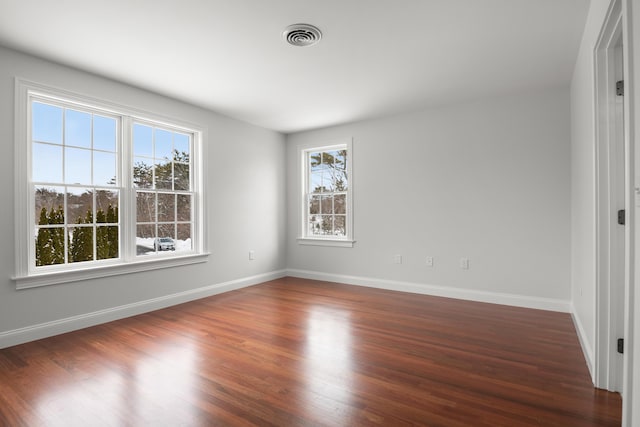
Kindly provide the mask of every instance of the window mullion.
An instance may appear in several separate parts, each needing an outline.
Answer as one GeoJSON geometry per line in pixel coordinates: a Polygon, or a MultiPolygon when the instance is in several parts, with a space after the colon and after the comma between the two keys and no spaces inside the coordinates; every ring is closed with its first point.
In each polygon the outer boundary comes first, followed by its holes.
{"type": "MultiPolygon", "coordinates": [[[[64,188],[63,203],[63,212],[65,212],[63,219],[63,223],[62,227],[64,236],[64,242],[63,246],[64,250],[64,264],[68,266],[69,260],[69,225],[68,205],[68,188],[65,184],[64,188]]],[[[63,175],[64,173],[64,154],[63,156],[63,175]]]]}
{"type": "MultiPolygon", "coordinates": [[[[93,234],[92,232],[93,240],[93,261],[98,260],[97,235],[98,230],[97,219],[97,190],[95,186],[92,186],[92,200],[93,198],[92,205],[92,222],[93,234]]],[[[91,178],[93,183],[96,184],[93,180],[93,160],[94,156],[92,151],[91,159],[92,165],[92,176],[91,178]]]]}
{"type": "Polygon", "coordinates": [[[121,205],[119,218],[120,222],[121,244],[122,256],[124,261],[130,261],[134,259],[136,255],[135,239],[136,233],[136,190],[133,185],[132,171],[133,165],[133,150],[132,146],[133,132],[133,118],[126,116],[122,116],[120,122],[120,135],[121,139],[120,148],[118,155],[120,160],[118,170],[121,193],[121,205]]]}

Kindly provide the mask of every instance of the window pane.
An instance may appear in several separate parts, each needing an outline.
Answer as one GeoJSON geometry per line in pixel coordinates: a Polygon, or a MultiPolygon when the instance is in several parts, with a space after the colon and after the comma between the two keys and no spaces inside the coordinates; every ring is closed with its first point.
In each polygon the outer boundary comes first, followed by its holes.
{"type": "Polygon", "coordinates": [[[312,196],[310,197],[309,208],[309,213],[313,215],[314,214],[320,214],[320,200],[321,196],[312,196]]]}
{"type": "Polygon", "coordinates": [[[310,215],[309,218],[309,233],[313,235],[321,235],[322,227],[322,219],[320,215],[310,215]]]}
{"type": "Polygon", "coordinates": [[[343,170],[335,170],[334,173],[334,191],[347,191],[348,189],[347,171],[343,170]]]}
{"type": "Polygon", "coordinates": [[[63,110],[62,108],[36,102],[32,102],[32,138],[34,141],[47,142],[58,144],[62,144],[62,122],[63,110]]]}
{"type": "Polygon", "coordinates": [[[177,195],[177,221],[191,221],[191,195],[177,195]]]}
{"type": "Polygon", "coordinates": [[[32,178],[34,182],[40,182],[63,183],[63,150],[62,146],[58,146],[46,144],[34,143],[32,153],[32,178]]]}
{"type": "Polygon", "coordinates": [[[96,193],[96,222],[99,223],[105,222],[111,224],[119,224],[119,200],[117,191],[98,190],[96,193]],[[100,221],[101,217],[100,212],[103,212],[104,217],[104,221],[100,221]]]}
{"type": "Polygon", "coordinates": [[[95,217],[95,223],[98,224],[104,224],[108,223],[107,216],[107,211],[104,209],[97,207],[96,206],[95,217]]]}
{"type": "Polygon", "coordinates": [[[342,194],[337,194],[335,195],[334,196],[334,213],[339,214],[346,214],[346,195],[342,194]]]}
{"type": "Polygon", "coordinates": [[[165,222],[174,221],[175,217],[175,195],[173,194],[158,193],[157,197],[158,203],[157,207],[158,211],[158,221],[165,222]]]}
{"type": "Polygon", "coordinates": [[[327,168],[334,169],[335,167],[336,158],[338,154],[338,151],[330,151],[323,153],[323,161],[327,166],[327,168]]]}
{"type": "Polygon", "coordinates": [[[310,175],[309,184],[309,192],[315,193],[318,192],[322,192],[323,187],[322,174],[323,173],[313,173],[310,175]]]}
{"type": "Polygon", "coordinates": [[[183,157],[185,156],[189,157],[190,153],[190,139],[189,135],[174,133],[174,148],[175,152],[177,152],[179,157],[183,157]]]}
{"type": "Polygon", "coordinates": [[[322,177],[322,191],[325,192],[332,192],[335,190],[334,185],[334,179],[332,170],[328,170],[324,171],[322,177]]]}
{"type": "Polygon", "coordinates": [[[69,188],[67,194],[67,216],[69,224],[93,224],[93,190],[86,188],[69,188]]]}
{"type": "Polygon", "coordinates": [[[310,217],[310,230],[311,234],[316,235],[331,235],[333,232],[333,215],[314,215],[310,217]]]}
{"type": "Polygon", "coordinates": [[[173,150],[172,145],[172,133],[168,131],[161,129],[155,129],[155,150],[154,157],[157,159],[165,159],[169,160],[173,158],[172,153],[173,150]]]}
{"type": "Polygon", "coordinates": [[[94,117],[93,132],[94,145],[93,146],[94,149],[116,152],[116,120],[112,118],[95,115],[94,117]]]}
{"type": "Polygon", "coordinates": [[[138,224],[136,232],[136,251],[137,255],[142,255],[154,252],[155,225],[142,225],[138,224]]]}
{"type": "Polygon", "coordinates": [[[333,196],[321,196],[321,213],[324,214],[332,214],[333,212],[333,196]]]}
{"type": "Polygon", "coordinates": [[[64,187],[35,187],[35,222],[37,225],[60,224],[64,224],[64,187]]]}
{"type": "Polygon", "coordinates": [[[77,262],[92,261],[94,257],[93,251],[94,247],[93,236],[93,226],[85,226],[83,227],[76,227],[70,228],[68,246],[69,244],[69,262],[77,262]]]}
{"type": "Polygon", "coordinates": [[[155,193],[143,192],[137,192],[136,197],[136,216],[137,222],[156,222],[156,212],[155,193]]]}
{"type": "Polygon", "coordinates": [[[190,156],[189,154],[182,151],[174,150],[173,153],[173,161],[179,163],[190,164],[190,156]]]}
{"type": "Polygon", "coordinates": [[[314,153],[309,153],[309,165],[311,173],[320,171],[322,168],[321,161],[322,163],[322,156],[320,152],[312,152],[314,153]]]}
{"type": "Polygon", "coordinates": [[[190,190],[190,186],[189,165],[180,163],[174,163],[174,190],[185,191],[190,190]]]}
{"type": "Polygon", "coordinates": [[[60,227],[56,227],[54,228],[40,228],[36,230],[35,247],[35,262],[36,266],[40,266],[62,264],[65,262],[65,249],[64,244],[65,240],[64,233],[64,228],[60,227]]]}
{"type": "Polygon", "coordinates": [[[334,234],[337,236],[342,237],[346,236],[346,216],[344,215],[336,215],[334,218],[334,234]]]}
{"type": "Polygon", "coordinates": [[[140,156],[153,157],[153,148],[152,129],[151,127],[139,124],[134,124],[133,129],[133,134],[134,156],[140,156]]]}
{"type": "Polygon", "coordinates": [[[173,239],[175,239],[175,228],[174,224],[158,224],[158,236],[159,238],[166,237],[173,239]]]}
{"type": "Polygon", "coordinates": [[[175,243],[176,245],[176,251],[188,251],[192,250],[191,228],[191,224],[177,224],[177,238],[175,243]]]}
{"type": "Polygon", "coordinates": [[[173,177],[172,168],[172,163],[160,160],[156,161],[155,170],[155,189],[172,189],[172,175],[173,177]]]}
{"type": "Polygon", "coordinates": [[[321,223],[322,225],[322,234],[325,235],[329,235],[333,234],[333,216],[329,215],[322,215],[321,223]]]}
{"type": "Polygon", "coordinates": [[[116,157],[115,153],[107,153],[98,151],[94,151],[93,154],[94,159],[93,182],[94,185],[116,185],[116,157]]]}
{"type": "Polygon", "coordinates": [[[327,171],[331,169],[333,166],[333,156],[330,155],[329,152],[323,152],[321,153],[322,161],[321,168],[323,171],[327,171]]]}
{"type": "Polygon", "coordinates": [[[91,184],[91,150],[72,148],[65,148],[65,183],[72,184],[91,184]]]}
{"type": "Polygon", "coordinates": [[[336,179],[332,169],[329,170],[325,172],[324,177],[323,175],[324,184],[328,191],[332,192],[337,191],[336,184],[336,179]]]}
{"type": "Polygon", "coordinates": [[[153,181],[153,167],[151,162],[149,159],[139,158],[134,158],[133,177],[134,186],[140,188],[151,188],[153,181]]]}
{"type": "Polygon", "coordinates": [[[88,148],[91,148],[91,122],[92,118],[90,114],[73,110],[67,109],[65,117],[65,132],[64,137],[66,146],[76,146],[88,148]]]}
{"type": "Polygon", "coordinates": [[[347,152],[346,150],[339,150],[336,155],[335,162],[335,169],[340,170],[346,170],[347,152]]]}
{"type": "Polygon", "coordinates": [[[119,243],[118,226],[100,226],[96,228],[96,253],[97,259],[109,259],[118,258],[119,248],[119,243]]]}

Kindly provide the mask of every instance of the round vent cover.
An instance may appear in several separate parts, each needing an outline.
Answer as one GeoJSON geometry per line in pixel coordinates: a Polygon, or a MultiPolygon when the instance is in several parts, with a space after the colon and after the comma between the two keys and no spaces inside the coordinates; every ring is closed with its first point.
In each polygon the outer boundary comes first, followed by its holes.
{"type": "Polygon", "coordinates": [[[313,45],[319,42],[322,36],[321,31],[315,26],[308,24],[296,24],[286,27],[283,33],[283,36],[288,43],[294,46],[304,47],[313,45]]]}

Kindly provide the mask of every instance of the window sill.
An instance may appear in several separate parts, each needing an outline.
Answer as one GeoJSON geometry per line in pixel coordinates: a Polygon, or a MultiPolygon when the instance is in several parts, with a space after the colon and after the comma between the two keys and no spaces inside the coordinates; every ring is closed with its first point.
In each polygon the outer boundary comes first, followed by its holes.
{"type": "Polygon", "coordinates": [[[355,240],[338,239],[318,238],[298,238],[297,240],[299,245],[323,246],[342,247],[346,247],[350,248],[354,246],[355,240]]]}
{"type": "Polygon", "coordinates": [[[34,274],[26,276],[13,277],[17,290],[57,284],[79,281],[139,272],[159,269],[192,264],[207,262],[209,257],[209,253],[203,253],[201,254],[191,254],[174,257],[115,264],[104,266],[97,266],[81,269],[34,274]]]}

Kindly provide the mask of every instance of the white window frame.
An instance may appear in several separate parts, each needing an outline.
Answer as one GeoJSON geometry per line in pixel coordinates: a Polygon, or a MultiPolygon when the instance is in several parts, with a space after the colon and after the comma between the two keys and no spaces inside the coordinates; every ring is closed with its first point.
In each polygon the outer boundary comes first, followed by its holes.
{"type": "Polygon", "coordinates": [[[205,212],[203,166],[205,129],[199,126],[157,114],[81,95],[68,91],[17,78],[15,85],[16,104],[15,125],[15,274],[13,278],[17,289],[21,289],[96,278],[197,263],[207,262],[209,254],[206,248],[204,224],[205,212]],[[31,103],[33,99],[56,102],[120,118],[118,128],[120,145],[117,149],[120,199],[119,211],[120,219],[120,250],[118,258],[42,267],[35,268],[34,230],[35,214],[33,207],[31,159],[31,103]],[[136,225],[136,214],[135,189],[132,182],[132,126],[134,121],[145,121],[161,127],[191,134],[193,138],[191,171],[193,191],[192,206],[193,227],[192,250],[179,253],[165,253],[147,257],[137,256],[135,247],[136,225]]]}
{"type": "Polygon", "coordinates": [[[355,244],[353,229],[353,190],[354,186],[353,161],[353,138],[345,138],[345,139],[333,141],[329,143],[321,144],[305,144],[298,146],[300,198],[300,209],[299,236],[297,240],[300,245],[306,245],[344,247],[351,247],[355,244]],[[312,152],[338,150],[341,149],[347,149],[347,164],[348,182],[346,198],[346,235],[343,237],[309,235],[308,230],[309,206],[308,207],[309,179],[309,168],[308,155],[312,152]]]}

